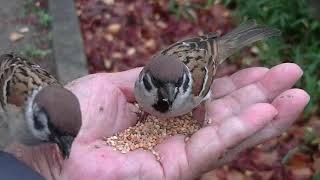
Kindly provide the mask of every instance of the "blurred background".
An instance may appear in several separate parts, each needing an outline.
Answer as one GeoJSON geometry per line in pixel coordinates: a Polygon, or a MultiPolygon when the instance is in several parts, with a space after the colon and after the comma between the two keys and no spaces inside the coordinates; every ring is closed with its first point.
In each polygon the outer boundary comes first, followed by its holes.
{"type": "MultiPolygon", "coordinates": [[[[259,23],[277,28],[282,31],[282,37],[260,42],[248,47],[234,55],[220,69],[218,76],[228,75],[240,69],[253,66],[264,66],[268,67],[285,62],[291,62],[299,64],[304,71],[304,75],[295,87],[305,89],[311,96],[311,100],[308,106],[297,122],[285,133],[277,138],[244,152],[240,158],[232,163],[221,168],[208,173],[201,177],[202,180],[227,179],[261,179],[265,180],[278,179],[320,179],[320,114],[319,110],[320,100],[320,2],[316,0],[176,0],[74,0],[75,14],[78,18],[87,64],[88,73],[94,73],[103,71],[110,72],[121,71],[144,65],[155,52],[184,37],[197,34],[201,35],[208,32],[217,31],[223,34],[245,21],[249,19],[254,19],[259,23]]],[[[56,37],[52,36],[52,23],[55,21],[51,14],[48,1],[55,0],[12,0],[8,1],[0,0],[0,49],[1,53],[13,50],[18,51],[46,68],[54,74],[56,70],[54,60],[60,57],[54,57],[52,42],[56,37]]]]}

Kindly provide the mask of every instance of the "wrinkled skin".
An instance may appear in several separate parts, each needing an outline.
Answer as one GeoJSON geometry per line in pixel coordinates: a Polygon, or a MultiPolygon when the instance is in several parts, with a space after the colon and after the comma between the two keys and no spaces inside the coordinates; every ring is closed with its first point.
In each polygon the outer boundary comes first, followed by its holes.
{"type": "Polygon", "coordinates": [[[211,170],[233,160],[242,151],[279,135],[287,129],[297,118],[309,101],[308,93],[300,89],[290,89],[302,75],[302,71],[297,65],[286,63],[274,67],[270,69],[259,67],[244,69],[228,77],[216,79],[212,86],[213,98],[209,106],[209,117],[214,121],[207,127],[203,128],[196,133],[186,142],[184,136],[174,136],[156,147],[161,157],[160,162],[148,151],[138,150],[125,154],[114,151],[101,140],[103,137],[110,136],[117,132],[135,124],[137,120],[137,109],[131,104],[134,100],[133,93],[133,85],[141,68],[123,72],[110,74],[104,73],[89,75],[72,82],[66,86],[74,92],[80,101],[83,120],[82,128],[72,147],[70,158],[63,162],[54,145],[46,145],[41,147],[29,148],[13,146],[7,150],[14,153],[48,179],[68,179],[72,180],[91,179],[139,179],[143,180],[154,179],[193,179],[199,176],[204,172],[211,170]]]}

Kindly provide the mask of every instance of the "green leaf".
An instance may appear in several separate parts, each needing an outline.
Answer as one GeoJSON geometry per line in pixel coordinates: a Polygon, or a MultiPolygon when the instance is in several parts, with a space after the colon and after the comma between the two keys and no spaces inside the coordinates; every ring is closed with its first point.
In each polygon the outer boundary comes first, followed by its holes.
{"type": "Polygon", "coordinates": [[[300,150],[299,147],[296,147],[292,149],[287,152],[286,154],[282,159],[281,163],[285,165],[286,164],[287,164],[289,160],[292,156],[293,155],[300,150]]]}
{"type": "Polygon", "coordinates": [[[313,175],[312,180],[320,180],[320,171],[318,171],[313,175]]]}
{"type": "Polygon", "coordinates": [[[317,136],[316,135],[313,129],[314,128],[308,127],[306,127],[304,131],[304,135],[303,139],[305,143],[309,144],[314,140],[315,140],[317,136]]]}

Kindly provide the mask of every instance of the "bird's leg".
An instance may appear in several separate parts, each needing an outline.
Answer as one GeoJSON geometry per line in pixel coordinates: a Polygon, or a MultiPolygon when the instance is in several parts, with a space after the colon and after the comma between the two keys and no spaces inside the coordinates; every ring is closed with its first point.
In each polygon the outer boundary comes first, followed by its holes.
{"type": "Polygon", "coordinates": [[[193,119],[197,121],[202,124],[204,124],[206,115],[204,114],[206,114],[205,109],[205,102],[202,102],[201,104],[194,109],[193,108],[192,115],[193,119]]]}
{"type": "Polygon", "coordinates": [[[138,122],[144,123],[146,121],[148,114],[147,112],[143,111],[142,110],[140,114],[139,112],[138,118],[139,116],[138,122]]]}
{"type": "Polygon", "coordinates": [[[205,115],[204,122],[203,126],[206,126],[212,123],[212,119],[210,118],[208,114],[209,112],[209,103],[211,102],[210,98],[209,100],[207,100],[204,102],[205,106],[204,104],[205,108],[205,115]]]}
{"type": "Polygon", "coordinates": [[[202,124],[202,126],[206,126],[211,123],[211,120],[208,115],[208,105],[210,101],[211,100],[208,100],[204,101],[197,107],[192,111],[192,115],[194,120],[196,120],[202,124]]]}
{"type": "Polygon", "coordinates": [[[142,107],[137,104],[135,105],[138,107],[138,111],[136,113],[138,118],[138,122],[144,123],[146,121],[148,114],[148,113],[144,111],[142,107]]]}

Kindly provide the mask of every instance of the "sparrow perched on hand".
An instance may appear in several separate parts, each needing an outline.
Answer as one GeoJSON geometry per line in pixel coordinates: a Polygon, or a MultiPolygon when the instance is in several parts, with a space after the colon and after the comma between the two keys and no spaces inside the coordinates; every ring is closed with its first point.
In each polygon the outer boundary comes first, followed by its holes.
{"type": "Polygon", "coordinates": [[[248,21],[232,31],[220,37],[217,33],[210,33],[204,36],[199,36],[185,39],[175,43],[157,53],[143,69],[135,83],[134,93],[137,102],[142,106],[143,110],[153,115],[160,117],[172,117],[182,115],[192,111],[194,108],[198,108],[200,104],[205,106],[212,93],[210,88],[212,84],[218,65],[238,50],[250,44],[268,37],[280,35],[280,30],[258,25],[253,21],[248,21]]]}
{"type": "Polygon", "coordinates": [[[36,145],[44,143],[56,143],[61,151],[64,158],[68,157],[71,145],[81,126],[81,118],[80,105],[76,96],[71,92],[61,86],[55,78],[39,66],[30,62],[25,59],[14,54],[5,54],[0,57],[0,101],[2,109],[0,113],[0,126],[2,131],[6,130],[4,137],[0,137],[0,142],[4,146],[13,141],[27,145],[36,145]]]}

